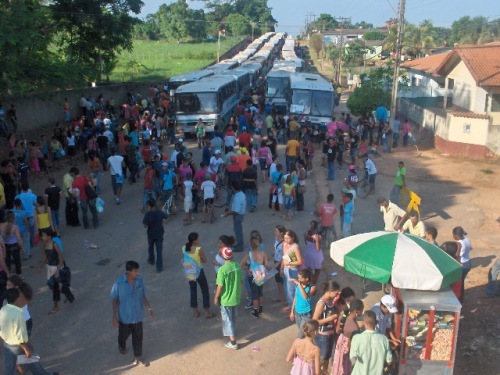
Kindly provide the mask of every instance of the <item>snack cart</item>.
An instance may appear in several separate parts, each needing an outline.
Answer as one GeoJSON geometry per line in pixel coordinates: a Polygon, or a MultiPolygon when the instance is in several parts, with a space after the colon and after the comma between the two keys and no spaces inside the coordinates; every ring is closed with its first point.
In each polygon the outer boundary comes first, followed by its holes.
{"type": "Polygon", "coordinates": [[[401,332],[401,346],[398,375],[452,375],[453,373],[459,324],[461,305],[452,291],[448,288],[441,291],[421,291],[401,289],[395,289],[394,293],[403,319],[396,323],[397,332],[401,332]]]}

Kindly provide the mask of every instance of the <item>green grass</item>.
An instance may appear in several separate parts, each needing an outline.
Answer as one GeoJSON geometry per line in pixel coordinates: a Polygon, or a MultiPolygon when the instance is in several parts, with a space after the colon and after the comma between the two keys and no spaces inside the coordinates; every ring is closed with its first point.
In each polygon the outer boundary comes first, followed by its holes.
{"type": "Polygon", "coordinates": [[[486,175],[492,174],[495,172],[490,169],[481,169],[480,171],[484,174],[488,174],[486,175]]]}
{"type": "MultiPolygon", "coordinates": [[[[117,65],[110,76],[111,82],[149,82],[156,81],[161,82],[167,78],[194,70],[202,68],[217,59],[217,41],[213,42],[191,43],[170,43],[163,41],[152,41],[136,40],[133,44],[133,48],[132,52],[125,51],[119,56],[117,65]]],[[[239,42],[242,38],[228,37],[221,41],[221,55],[239,42]]]]}

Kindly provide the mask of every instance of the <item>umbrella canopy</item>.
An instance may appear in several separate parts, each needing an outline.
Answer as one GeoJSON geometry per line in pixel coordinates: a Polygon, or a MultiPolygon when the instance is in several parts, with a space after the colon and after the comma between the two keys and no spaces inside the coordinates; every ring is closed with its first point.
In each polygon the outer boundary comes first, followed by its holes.
{"type": "Polygon", "coordinates": [[[422,290],[438,290],[461,279],[462,266],[458,262],[436,246],[416,236],[394,232],[386,232],[380,231],[355,235],[332,243],[330,249],[330,255],[335,262],[350,272],[368,279],[382,283],[387,283],[390,279],[393,286],[400,288],[422,290]]]}

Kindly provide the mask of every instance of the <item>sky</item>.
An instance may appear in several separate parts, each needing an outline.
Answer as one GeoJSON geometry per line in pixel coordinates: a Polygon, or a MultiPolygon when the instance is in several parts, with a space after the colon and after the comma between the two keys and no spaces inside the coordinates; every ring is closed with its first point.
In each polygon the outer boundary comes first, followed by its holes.
{"type": "MultiPolygon", "coordinates": [[[[272,9],[272,14],[278,22],[277,31],[284,31],[294,36],[298,35],[303,28],[307,17],[311,20],[323,13],[328,13],[335,17],[350,17],[352,23],[364,21],[371,23],[376,27],[384,25],[386,20],[397,16],[398,6],[398,0],[272,0],[268,0],[268,4],[272,9]]],[[[405,18],[412,23],[417,24],[426,19],[431,20],[435,26],[451,26],[452,22],[464,16],[484,16],[490,19],[500,18],[499,0],[406,0],[405,18]]],[[[143,0],[145,5],[140,16],[142,18],[151,13],[155,13],[161,4],[175,2],[170,0],[143,0]]],[[[203,1],[188,0],[188,5],[197,10],[203,6],[203,1]]]]}

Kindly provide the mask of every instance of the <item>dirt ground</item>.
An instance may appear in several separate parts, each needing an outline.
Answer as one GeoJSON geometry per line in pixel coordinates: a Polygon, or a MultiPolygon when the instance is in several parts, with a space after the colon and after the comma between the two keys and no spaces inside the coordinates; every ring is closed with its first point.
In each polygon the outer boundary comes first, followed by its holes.
{"type": "MultiPolygon", "coordinates": [[[[296,326],[281,313],[279,305],[266,302],[277,295],[275,285],[265,284],[266,308],[261,319],[255,321],[241,305],[238,320],[238,340],[242,348],[236,352],[224,349],[219,320],[192,319],[188,301],[189,293],[181,270],[179,250],[190,230],[200,232],[209,261],[215,256],[217,236],[224,233],[232,234],[231,220],[219,219],[212,225],[201,224],[198,216],[188,231],[178,216],[167,223],[164,245],[165,272],[158,274],[145,263],[146,236],[141,224],[140,201],[142,194],[142,183],[125,187],[122,206],[114,206],[107,176],[103,176],[105,208],[98,231],[62,227],[62,236],[67,259],[72,268],[76,302],[52,316],[45,315],[51,305],[51,296],[45,285],[45,272],[37,267],[38,255],[24,264],[23,274],[35,289],[35,297],[30,308],[34,321],[34,344],[48,370],[69,374],[165,374],[170,373],[191,375],[202,372],[206,374],[288,374],[291,366],[283,360],[296,334],[296,326]],[[137,259],[141,264],[141,273],[148,287],[148,297],[155,311],[155,319],[145,319],[144,353],[151,365],[148,369],[131,366],[132,356],[119,354],[116,345],[116,330],[111,323],[111,303],[108,296],[111,285],[123,271],[124,260],[137,259]],[[82,246],[85,240],[98,244],[100,249],[88,249],[82,246]]],[[[382,229],[382,220],[376,201],[377,195],[388,196],[398,160],[404,160],[408,168],[407,185],[422,197],[421,210],[425,224],[438,227],[438,243],[452,239],[451,232],[456,225],[464,226],[473,243],[472,261],[473,267],[466,282],[465,302],[462,310],[454,374],[499,375],[500,324],[498,318],[500,307],[500,298],[485,298],[484,288],[487,280],[487,273],[498,251],[497,245],[500,241],[499,224],[496,220],[500,214],[500,165],[496,163],[459,159],[440,154],[434,149],[419,151],[410,147],[406,149],[399,148],[374,160],[378,169],[376,195],[357,201],[353,232],[358,233],[382,229]]],[[[324,199],[328,192],[333,192],[338,202],[339,190],[347,172],[338,172],[334,182],[325,181],[325,170],[318,166],[321,152],[317,152],[314,175],[309,179],[306,197],[307,208],[286,225],[301,235],[312,218],[313,204],[324,199]]],[[[337,271],[336,278],[342,286],[351,286],[369,309],[381,297],[380,285],[373,283],[363,286],[360,278],[341,270],[329,257],[329,249],[325,248],[322,281],[337,271]]],[[[262,187],[257,212],[245,216],[244,234],[255,228],[263,234],[267,252],[271,252],[273,226],[283,222],[266,208],[267,185],[262,187]]],[[[211,292],[215,275],[211,266],[205,266],[211,292]]],[[[34,192],[40,192],[46,184],[41,181],[33,185],[34,192]]],[[[61,181],[67,167],[56,172],[57,182],[61,181]]],[[[198,150],[190,143],[189,148],[195,152],[195,160],[199,159],[198,150]]],[[[345,99],[337,111],[345,111],[345,99]]],[[[283,156],[284,147],[280,145],[280,155],[283,156]]]]}

